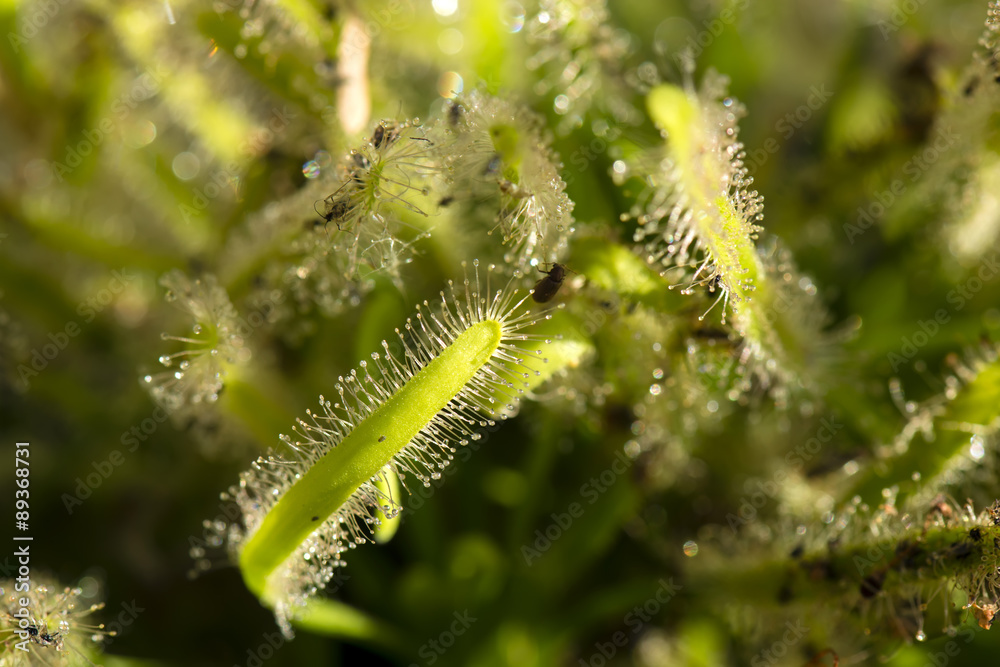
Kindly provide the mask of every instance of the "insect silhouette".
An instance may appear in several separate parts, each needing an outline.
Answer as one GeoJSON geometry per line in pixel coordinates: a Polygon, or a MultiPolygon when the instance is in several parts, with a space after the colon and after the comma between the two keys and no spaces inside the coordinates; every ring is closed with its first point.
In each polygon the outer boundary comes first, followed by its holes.
{"type": "Polygon", "coordinates": [[[520,186],[507,179],[502,179],[498,181],[498,183],[500,189],[503,194],[519,199],[526,199],[532,196],[530,192],[527,191],[520,186]]]}
{"type": "MultiPolygon", "coordinates": [[[[407,124],[402,124],[389,120],[383,120],[374,129],[370,143],[373,148],[377,150],[387,149],[396,143],[407,129],[414,126],[407,124]]],[[[421,141],[431,145],[431,140],[422,136],[407,136],[411,141],[421,141]]]]}
{"type": "Polygon", "coordinates": [[[453,127],[457,126],[461,120],[463,115],[463,107],[459,104],[455,102],[452,102],[448,109],[448,118],[449,124],[453,127]]]}
{"type": "Polygon", "coordinates": [[[696,329],[692,332],[695,337],[698,338],[710,341],[718,340],[723,341],[729,341],[729,333],[721,329],[707,328],[696,329]]]}
{"type": "Polygon", "coordinates": [[[565,280],[566,274],[569,270],[565,265],[558,263],[553,263],[551,269],[547,271],[539,270],[547,276],[536,282],[532,296],[533,300],[537,303],[545,303],[551,300],[557,293],[565,280]]]}
{"type": "Polygon", "coordinates": [[[483,170],[483,176],[489,176],[498,174],[502,164],[501,158],[498,154],[494,154],[486,165],[483,170]]]}
{"type": "Polygon", "coordinates": [[[40,632],[39,628],[35,625],[29,625],[27,629],[29,636],[29,640],[41,646],[55,646],[60,651],[62,647],[62,640],[59,632],[55,633],[40,632]]]}
{"type": "Polygon", "coordinates": [[[364,187],[365,183],[365,175],[371,168],[371,162],[366,156],[356,152],[352,152],[350,157],[353,167],[350,172],[352,181],[356,186],[364,187]]]}
{"type": "Polygon", "coordinates": [[[341,222],[345,221],[353,208],[349,197],[345,195],[337,198],[335,193],[323,201],[326,207],[325,213],[320,213],[314,204],[314,210],[326,223],[333,222],[337,225],[338,230],[342,230],[341,222]]]}
{"type": "Polygon", "coordinates": [[[371,143],[375,149],[379,149],[383,147],[387,147],[394,143],[400,136],[400,127],[394,123],[386,124],[383,122],[376,127],[373,133],[371,143]]]}

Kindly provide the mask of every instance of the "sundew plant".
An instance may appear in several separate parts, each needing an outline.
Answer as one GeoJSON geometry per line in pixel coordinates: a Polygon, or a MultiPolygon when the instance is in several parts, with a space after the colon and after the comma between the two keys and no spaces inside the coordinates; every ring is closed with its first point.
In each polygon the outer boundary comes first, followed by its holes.
{"type": "Polygon", "coordinates": [[[998,0],[603,2],[596,0],[245,0],[124,2],[0,1],[0,490],[10,537],[0,559],[0,665],[331,665],[579,667],[899,665],[995,665],[1000,591],[1000,10],[998,0]]]}

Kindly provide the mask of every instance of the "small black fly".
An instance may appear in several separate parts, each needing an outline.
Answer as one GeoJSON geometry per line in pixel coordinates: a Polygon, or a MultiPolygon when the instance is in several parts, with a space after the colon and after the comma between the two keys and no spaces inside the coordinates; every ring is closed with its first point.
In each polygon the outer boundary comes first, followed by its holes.
{"type": "Polygon", "coordinates": [[[557,293],[561,287],[565,279],[568,270],[565,265],[558,263],[554,263],[549,271],[538,270],[547,276],[541,279],[535,284],[532,296],[533,300],[537,303],[545,303],[551,300],[557,293]]]}

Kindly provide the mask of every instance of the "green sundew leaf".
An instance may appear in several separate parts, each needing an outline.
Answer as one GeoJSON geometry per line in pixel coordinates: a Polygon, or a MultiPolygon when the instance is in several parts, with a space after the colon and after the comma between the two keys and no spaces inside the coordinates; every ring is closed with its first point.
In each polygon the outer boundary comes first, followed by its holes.
{"type": "Polygon", "coordinates": [[[873,592],[912,594],[911,585],[930,585],[959,577],[958,588],[971,581],[977,589],[979,580],[974,576],[961,578],[998,561],[1000,528],[992,525],[975,526],[977,538],[969,535],[974,527],[966,523],[955,526],[926,526],[918,522],[906,530],[900,526],[892,531],[883,523],[879,535],[869,534],[869,538],[839,544],[833,550],[826,545],[794,558],[790,556],[746,557],[734,559],[728,555],[704,552],[691,562],[685,577],[685,584],[703,596],[723,596],[729,602],[751,602],[755,606],[775,608],[794,600],[798,604],[809,603],[829,605],[835,599],[864,597],[863,586],[869,595],[873,592]]]}
{"type": "Polygon", "coordinates": [[[502,160],[504,167],[503,176],[517,185],[520,181],[520,170],[523,159],[523,148],[519,133],[516,128],[506,125],[496,125],[489,128],[489,132],[495,150],[502,160]]]}
{"type": "Polygon", "coordinates": [[[582,329],[582,323],[576,317],[565,311],[561,310],[553,314],[549,320],[538,324],[534,331],[537,335],[550,337],[551,342],[537,341],[523,347],[529,351],[544,350],[545,356],[538,355],[526,358],[523,364],[533,372],[526,380],[525,390],[535,389],[564,368],[574,368],[595,351],[593,345],[582,329]]]}
{"type": "MultiPolygon", "coordinates": [[[[395,535],[401,524],[402,517],[399,513],[389,517],[381,509],[378,513],[379,522],[374,529],[374,538],[377,543],[382,544],[389,542],[395,535]]],[[[397,474],[389,468],[385,473],[388,483],[381,478],[377,478],[374,484],[381,492],[394,501],[401,497],[401,485],[397,474]]]]}
{"type": "MultiPolygon", "coordinates": [[[[465,53],[468,53],[467,69],[476,79],[487,83],[487,89],[492,94],[497,94],[500,88],[512,79],[512,74],[519,63],[513,56],[519,52],[518,35],[514,35],[504,28],[503,21],[497,20],[507,12],[509,6],[499,0],[480,0],[464,5],[461,14],[468,16],[461,31],[467,35],[465,53]]],[[[466,71],[460,71],[461,75],[466,76],[466,71]]]]}
{"type": "MultiPolygon", "coordinates": [[[[243,22],[236,16],[207,11],[198,16],[198,31],[211,40],[221,49],[235,58],[234,51],[242,44],[247,50],[239,59],[244,70],[257,81],[283,99],[296,103],[303,109],[309,108],[310,95],[319,96],[332,105],[336,96],[325,86],[310,63],[309,54],[291,51],[268,52],[267,57],[260,51],[260,45],[267,39],[264,35],[246,40],[239,34],[243,22]]],[[[330,57],[335,57],[336,46],[329,40],[320,40],[330,57]]],[[[268,45],[273,47],[275,40],[268,40],[268,45]]],[[[290,49],[295,45],[282,45],[290,49]]],[[[321,25],[323,20],[317,16],[321,25]]]]}
{"type": "Polygon", "coordinates": [[[676,291],[670,290],[658,274],[627,248],[619,244],[609,243],[606,239],[593,237],[575,241],[572,246],[571,267],[585,276],[592,285],[608,290],[664,313],[677,312],[684,298],[676,291]]]}
{"type": "Polygon", "coordinates": [[[646,100],[650,115],[665,132],[672,165],[663,176],[672,183],[673,191],[663,202],[671,212],[646,221],[643,236],[648,236],[647,251],[670,259],[679,266],[697,266],[692,285],[717,279],[725,309],[731,309],[734,329],[745,339],[749,372],[760,376],[763,385],[813,386],[813,366],[823,342],[808,301],[795,292],[791,263],[780,249],[762,256],[755,243],[760,227],[755,223],[762,216],[763,202],[759,194],[749,189],[752,182],[738,157],[737,124],[743,108],[730,98],[719,100],[725,88],[725,80],[708,74],[701,94],[664,84],[653,89],[646,100]]]}
{"type": "MultiPolygon", "coordinates": [[[[729,302],[737,314],[744,308],[754,312],[750,294],[763,271],[753,240],[755,230],[742,213],[736,210],[729,194],[730,180],[727,176],[728,161],[722,160],[711,147],[715,143],[710,133],[719,129],[706,127],[706,121],[686,91],[671,85],[662,85],[653,89],[647,100],[650,116],[666,132],[669,151],[679,170],[681,186],[692,217],[691,225],[705,253],[710,257],[722,285],[729,295],[729,302]]],[[[744,328],[750,328],[753,335],[762,324],[760,316],[750,317],[744,328]]],[[[752,297],[759,300],[762,294],[756,293],[752,297]]]]}
{"type": "MultiPolygon", "coordinates": [[[[530,372],[527,378],[516,377],[518,389],[525,392],[536,389],[562,370],[576,367],[595,352],[594,345],[588,336],[583,333],[583,323],[577,318],[564,310],[554,312],[548,320],[538,323],[532,330],[536,335],[547,337],[548,342],[543,340],[529,341],[518,347],[530,353],[544,350],[544,354],[522,355],[522,365],[530,372]]],[[[519,393],[508,387],[495,387],[491,392],[491,396],[498,402],[505,405],[511,403],[519,393]]],[[[513,374],[501,372],[500,375],[511,381],[515,379],[513,374]]]]}
{"type": "Polygon", "coordinates": [[[261,445],[272,442],[276,436],[294,417],[283,406],[279,397],[281,384],[276,377],[268,377],[265,381],[258,378],[253,381],[234,375],[240,371],[235,367],[231,367],[225,381],[225,391],[220,393],[218,404],[222,410],[239,418],[242,422],[253,434],[261,445]]]}
{"type": "Polygon", "coordinates": [[[272,597],[266,586],[267,578],[319,524],[313,517],[324,520],[341,507],[360,486],[371,479],[449,403],[490,359],[501,342],[501,325],[495,321],[485,320],[472,325],[458,336],[452,344],[413,377],[369,416],[356,426],[349,435],[321,459],[288,490],[266,516],[258,529],[244,547],[240,557],[240,566],[246,583],[253,592],[267,600],[272,597]]]}
{"type": "Polygon", "coordinates": [[[404,301],[399,290],[388,277],[378,273],[374,276],[375,286],[366,297],[354,334],[354,359],[363,359],[371,349],[377,348],[380,341],[386,339],[405,319],[404,301]]]}
{"type": "Polygon", "coordinates": [[[322,598],[315,598],[310,600],[305,609],[295,619],[296,626],[316,633],[339,638],[350,639],[385,647],[396,652],[403,651],[400,633],[384,622],[373,618],[361,611],[339,601],[322,598]]]}
{"type": "Polygon", "coordinates": [[[690,155],[695,138],[691,131],[698,111],[691,102],[686,92],[678,87],[670,85],[662,85],[653,89],[649,94],[647,103],[651,118],[663,129],[672,145],[675,153],[681,155],[690,155]]]}
{"type": "Polygon", "coordinates": [[[168,69],[160,59],[157,39],[163,35],[157,31],[157,20],[144,8],[124,6],[109,14],[113,18],[111,25],[123,49],[148,73],[151,84],[164,103],[175,112],[178,120],[216,154],[222,164],[246,162],[246,141],[256,124],[247,117],[239,105],[218,99],[212,83],[200,68],[178,66],[168,69]]]}
{"type": "Polygon", "coordinates": [[[976,196],[972,197],[973,203],[959,210],[955,216],[955,222],[947,227],[944,232],[949,241],[948,246],[959,259],[969,264],[986,256],[997,247],[996,243],[1000,238],[1000,187],[1000,157],[995,153],[983,156],[970,179],[977,189],[976,196]]]}
{"type": "Polygon", "coordinates": [[[327,55],[332,58],[336,57],[336,43],[329,39],[325,39],[326,35],[324,29],[328,21],[323,17],[315,4],[306,0],[280,0],[277,4],[289,15],[296,20],[296,29],[306,33],[323,47],[327,55]]]}
{"type": "Polygon", "coordinates": [[[915,472],[923,484],[943,471],[955,457],[965,457],[975,432],[982,437],[996,432],[1000,421],[1000,363],[994,351],[991,361],[982,365],[974,377],[963,385],[957,387],[955,396],[942,406],[934,403],[920,409],[899,437],[901,442],[909,441],[903,453],[865,468],[856,482],[842,498],[846,500],[858,495],[866,503],[877,505],[882,500],[882,489],[899,484],[898,504],[918,488],[913,479],[915,472]],[[921,427],[925,423],[933,436],[931,440],[927,440],[921,427]]]}

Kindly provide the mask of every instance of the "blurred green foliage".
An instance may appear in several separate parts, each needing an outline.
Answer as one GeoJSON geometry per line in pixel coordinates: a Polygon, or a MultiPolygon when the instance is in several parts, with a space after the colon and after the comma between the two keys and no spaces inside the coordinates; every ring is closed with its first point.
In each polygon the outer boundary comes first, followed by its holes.
{"type": "MultiPolygon", "coordinates": [[[[847,664],[925,665],[946,654],[949,665],[990,665],[1000,646],[968,610],[941,617],[954,591],[941,589],[927,609],[923,644],[887,596],[837,596],[797,605],[754,596],[752,560],[778,558],[782,572],[800,540],[815,548],[831,533],[824,516],[861,493],[874,510],[891,483],[925,504],[911,509],[917,528],[933,511],[911,474],[921,470],[925,482],[969,452],[969,433],[982,435],[974,463],[933,486],[980,510],[997,499],[997,340],[1000,336],[1000,283],[984,276],[1000,240],[996,81],[969,74],[997,67],[977,44],[987,12],[983,2],[608,2],[578,0],[321,2],[317,0],[115,3],[87,0],[0,3],[0,443],[31,442],[31,565],[108,602],[98,618],[121,629],[100,658],[106,665],[431,665],[604,665],[831,664],[830,648],[847,664]],[[505,261],[499,235],[487,238],[488,221],[435,206],[436,191],[416,201],[432,215],[398,210],[413,263],[365,276],[331,308],[322,300],[342,287],[296,281],[302,238],[319,245],[343,232],[317,218],[336,164],[384,119],[445,117],[455,88],[484,90],[537,111],[559,156],[576,223],[563,259],[570,268],[555,329],[587,353],[579,368],[547,380],[521,410],[428,488],[412,484],[398,533],[386,544],[360,546],[331,584],[338,638],[301,628],[288,642],[218,549],[213,570],[191,579],[190,548],[204,538],[203,520],[224,516],[219,494],[326,392],[450,280],[460,280],[462,260],[505,261]],[[778,238],[795,262],[772,262],[827,312],[807,378],[779,401],[757,374],[738,374],[739,337],[721,318],[707,289],[681,296],[631,242],[664,141],[645,111],[645,92],[662,81],[685,82],[677,53],[694,45],[696,83],[710,67],[730,77],[729,93],[749,110],[739,124],[754,189],[765,196],[761,257],[778,238]],[[241,317],[269,313],[268,294],[281,315],[251,330],[252,360],[231,370],[217,404],[171,415],[154,403],[141,378],[164,371],[158,362],[192,326],[191,315],[166,303],[160,277],[175,268],[188,277],[216,274],[241,317]],[[786,480],[737,532],[729,518],[780,471],[786,480]],[[825,419],[840,425],[820,450],[791,463],[788,455],[817,435],[825,419]],[[922,446],[894,459],[891,446],[907,428],[922,446]],[[994,361],[977,380],[948,381],[990,356],[994,361]],[[746,588],[711,586],[712,566],[746,588]],[[955,141],[928,158],[946,123],[955,141]],[[808,627],[802,638],[784,639],[790,618],[808,627]],[[360,129],[344,129],[352,112],[365,118],[360,129]],[[306,177],[311,160],[323,171],[319,181],[306,177]],[[362,53],[368,67],[345,70],[362,53]]],[[[13,466],[3,465],[0,497],[13,498],[13,466]]],[[[852,535],[864,535],[868,519],[859,513],[852,535]]],[[[10,554],[0,562],[7,577],[16,567],[10,554]]]]}

